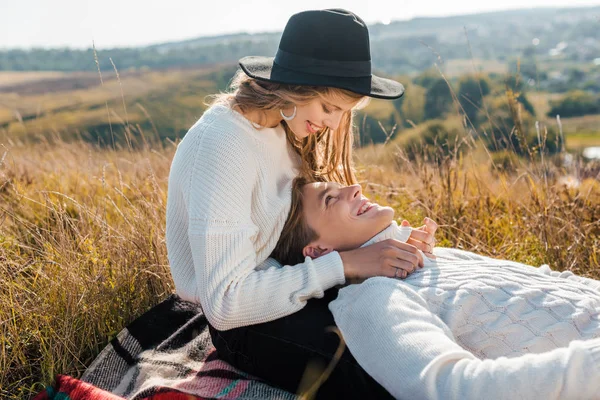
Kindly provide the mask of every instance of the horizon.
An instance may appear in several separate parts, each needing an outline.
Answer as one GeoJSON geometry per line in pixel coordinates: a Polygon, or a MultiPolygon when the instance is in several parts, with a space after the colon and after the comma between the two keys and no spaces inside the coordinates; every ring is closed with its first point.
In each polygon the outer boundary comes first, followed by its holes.
{"type": "MultiPolygon", "coordinates": [[[[72,0],[59,0],[51,4],[44,4],[43,0],[33,0],[39,7],[16,2],[2,7],[6,22],[0,26],[0,51],[42,49],[56,49],[87,50],[94,46],[98,49],[145,47],[165,43],[182,41],[205,37],[216,37],[226,35],[276,33],[282,31],[291,15],[303,10],[331,8],[344,8],[356,13],[370,26],[425,18],[443,18],[499,12],[539,9],[570,9],[600,7],[599,0],[555,0],[551,2],[543,0],[528,0],[524,2],[508,0],[503,8],[495,8],[489,4],[479,4],[477,0],[464,0],[430,10],[426,4],[407,4],[407,0],[402,0],[393,7],[376,7],[388,0],[372,0],[367,4],[358,0],[348,0],[342,3],[329,1],[306,0],[301,7],[261,0],[262,7],[231,0],[213,4],[209,13],[201,13],[205,20],[195,18],[199,15],[192,12],[181,12],[177,4],[186,0],[171,0],[169,9],[162,9],[164,2],[157,0],[150,0],[143,3],[138,0],[128,2],[124,5],[110,7],[111,3],[116,4],[119,0],[108,0],[102,3],[105,7],[99,9],[95,3],[72,0]],[[129,18],[134,12],[127,13],[126,7],[138,7],[138,11],[144,7],[148,10],[144,15],[149,22],[129,18]],[[247,18],[261,12],[268,17],[258,23],[256,17],[247,18]],[[19,16],[26,8],[28,13],[26,21],[19,16]],[[111,23],[106,25],[103,21],[111,19],[111,23]],[[114,10],[125,10],[114,15],[114,10]],[[185,25],[192,20],[193,26],[185,25]],[[61,14],[60,10],[71,10],[61,14]]],[[[203,10],[207,8],[193,4],[203,10]]]]}

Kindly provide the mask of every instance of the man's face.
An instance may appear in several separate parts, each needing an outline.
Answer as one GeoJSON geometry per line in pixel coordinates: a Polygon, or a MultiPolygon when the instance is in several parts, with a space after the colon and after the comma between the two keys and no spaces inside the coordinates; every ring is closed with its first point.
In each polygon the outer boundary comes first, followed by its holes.
{"type": "MultiPolygon", "coordinates": [[[[332,182],[317,182],[308,184],[303,187],[303,212],[306,223],[318,234],[319,238],[309,245],[322,249],[342,251],[357,248],[384,229],[392,222],[394,215],[393,209],[369,202],[367,198],[363,196],[360,185],[345,186],[332,182]]],[[[315,255],[305,252],[305,255],[315,255]]]]}

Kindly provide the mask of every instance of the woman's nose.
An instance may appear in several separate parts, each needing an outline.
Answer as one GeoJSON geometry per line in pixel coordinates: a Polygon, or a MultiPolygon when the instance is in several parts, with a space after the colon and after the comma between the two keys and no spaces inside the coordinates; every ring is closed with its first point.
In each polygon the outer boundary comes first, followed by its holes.
{"type": "Polygon", "coordinates": [[[342,113],[338,113],[340,114],[336,117],[331,117],[324,121],[327,126],[332,130],[336,130],[339,126],[342,117],[342,113]]]}

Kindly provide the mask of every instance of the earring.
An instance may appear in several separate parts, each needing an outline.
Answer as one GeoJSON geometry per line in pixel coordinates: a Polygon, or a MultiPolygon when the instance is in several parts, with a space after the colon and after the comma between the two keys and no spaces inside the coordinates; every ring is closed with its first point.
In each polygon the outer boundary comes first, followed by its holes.
{"type": "Polygon", "coordinates": [[[297,109],[295,104],[294,106],[294,110],[291,116],[287,116],[283,113],[283,109],[280,109],[280,114],[284,120],[289,121],[293,119],[296,115],[297,109]]]}

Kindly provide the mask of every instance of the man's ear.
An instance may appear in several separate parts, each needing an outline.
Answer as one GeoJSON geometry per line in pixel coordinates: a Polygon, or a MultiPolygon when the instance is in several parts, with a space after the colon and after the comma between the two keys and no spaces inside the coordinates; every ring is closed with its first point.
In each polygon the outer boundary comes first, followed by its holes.
{"type": "Polygon", "coordinates": [[[323,246],[317,243],[310,243],[310,244],[304,247],[303,250],[303,256],[306,257],[306,256],[310,257],[314,259],[329,253],[334,250],[332,249],[334,248],[327,246],[323,246]]]}

